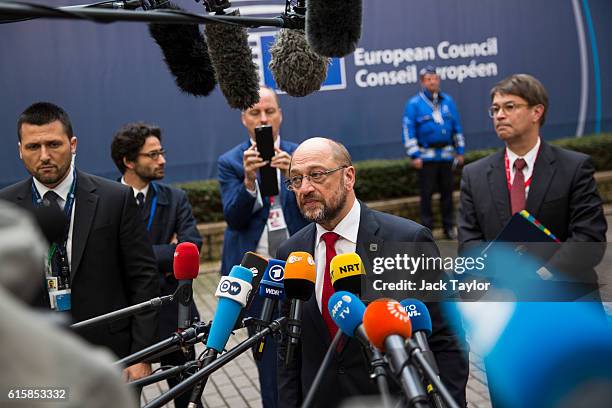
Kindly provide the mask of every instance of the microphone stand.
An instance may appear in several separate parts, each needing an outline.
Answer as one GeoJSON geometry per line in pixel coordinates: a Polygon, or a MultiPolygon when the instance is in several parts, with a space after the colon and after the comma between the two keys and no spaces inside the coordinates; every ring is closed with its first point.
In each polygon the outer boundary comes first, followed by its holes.
{"type": "Polygon", "coordinates": [[[442,397],[448,408],[459,408],[459,405],[454,400],[451,394],[441,381],[429,363],[416,342],[412,339],[407,339],[405,343],[409,349],[410,357],[413,357],[417,364],[427,376],[427,377],[438,391],[442,397]]]}
{"type": "Polygon", "coordinates": [[[184,331],[175,333],[170,337],[146,348],[125,357],[115,362],[115,365],[126,366],[130,366],[154,356],[157,357],[175,351],[186,344],[184,343],[194,341],[196,342],[200,341],[205,337],[206,337],[210,328],[210,323],[206,323],[198,322],[193,325],[184,331]],[[164,351],[164,353],[159,353],[164,351]]]}
{"type": "Polygon", "coordinates": [[[138,389],[151,384],[168,379],[169,378],[177,376],[181,374],[185,371],[191,369],[191,368],[200,366],[200,362],[198,360],[194,360],[186,363],[180,366],[175,366],[171,368],[161,370],[160,372],[155,373],[143,378],[126,383],[138,389]]]}
{"type": "Polygon", "coordinates": [[[208,376],[231,361],[239,355],[251,348],[257,342],[263,337],[277,332],[281,329],[287,318],[283,316],[273,321],[264,329],[247,339],[231,350],[227,352],[220,357],[204,367],[188,378],[147,404],[142,408],[159,408],[191,388],[197,383],[208,378],[208,376]]]}
{"type": "Polygon", "coordinates": [[[302,404],[301,408],[309,408],[312,404],[315,394],[322,380],[324,371],[327,369],[331,362],[334,351],[343,336],[342,330],[338,330],[331,343],[318,370],[311,386],[307,395],[302,404]]]}
{"type": "Polygon", "coordinates": [[[140,312],[147,311],[151,309],[158,308],[166,304],[173,302],[175,298],[175,294],[155,298],[138,304],[137,304],[82,321],[70,325],[70,328],[74,330],[79,330],[96,326],[116,320],[134,315],[140,312]]]}
{"type": "Polygon", "coordinates": [[[371,364],[370,362],[373,371],[370,377],[375,379],[378,387],[381,394],[382,401],[385,408],[390,408],[393,406],[392,404],[387,377],[387,373],[385,367],[385,363],[382,354],[374,347],[369,347],[372,353],[371,364]]]}

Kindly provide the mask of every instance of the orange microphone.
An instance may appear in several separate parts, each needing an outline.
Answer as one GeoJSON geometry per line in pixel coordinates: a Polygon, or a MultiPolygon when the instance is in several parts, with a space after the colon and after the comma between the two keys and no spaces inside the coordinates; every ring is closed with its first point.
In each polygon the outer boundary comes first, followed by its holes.
{"type": "Polygon", "coordinates": [[[420,408],[428,407],[428,398],[416,368],[408,362],[409,358],[404,346],[404,340],[409,339],[412,333],[412,329],[409,316],[400,303],[392,299],[380,299],[373,302],[366,308],[363,319],[364,328],[368,338],[374,346],[387,354],[393,372],[400,377],[400,382],[407,400],[407,405],[420,408]]]}
{"type": "Polygon", "coordinates": [[[291,304],[289,320],[287,324],[287,334],[289,338],[287,346],[285,364],[290,365],[292,360],[301,335],[301,319],[303,302],[308,301],[312,295],[314,289],[316,277],[316,268],[313,256],[306,252],[292,252],[287,259],[284,272],[284,284],[285,294],[287,298],[291,299],[291,304]]]}

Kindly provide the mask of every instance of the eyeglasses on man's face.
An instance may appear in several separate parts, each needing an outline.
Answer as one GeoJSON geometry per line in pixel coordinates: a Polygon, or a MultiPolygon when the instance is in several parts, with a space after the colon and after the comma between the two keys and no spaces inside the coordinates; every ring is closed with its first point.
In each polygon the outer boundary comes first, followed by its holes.
{"type": "Polygon", "coordinates": [[[349,167],[346,165],[344,165],[333,169],[317,171],[314,171],[307,175],[303,175],[295,176],[289,178],[285,181],[285,185],[288,190],[293,191],[297,190],[301,187],[304,177],[311,183],[319,184],[323,182],[328,175],[333,173],[337,171],[349,167]]]}
{"type": "Polygon", "coordinates": [[[488,109],[488,113],[491,118],[496,117],[499,113],[501,111],[508,115],[510,115],[514,112],[521,107],[527,107],[531,105],[524,103],[520,103],[508,102],[502,105],[493,105],[488,109]]]}
{"type": "Polygon", "coordinates": [[[162,150],[158,150],[145,153],[139,153],[139,156],[145,156],[151,159],[152,160],[156,160],[160,158],[158,157],[166,157],[167,151],[164,149],[160,149],[162,150]]]}

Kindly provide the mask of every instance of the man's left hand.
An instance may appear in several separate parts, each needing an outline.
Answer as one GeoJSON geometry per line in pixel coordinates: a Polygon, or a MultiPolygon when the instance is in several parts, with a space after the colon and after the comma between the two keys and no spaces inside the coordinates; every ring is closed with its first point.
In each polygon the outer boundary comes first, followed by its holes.
{"type": "Polygon", "coordinates": [[[287,152],[283,151],[279,148],[275,147],[275,154],[272,158],[271,162],[271,166],[280,169],[284,176],[287,177],[289,176],[289,169],[291,160],[291,156],[287,152]]]}
{"type": "Polygon", "coordinates": [[[123,377],[126,382],[140,379],[150,375],[152,371],[151,364],[149,363],[138,363],[123,369],[123,377]]]}
{"type": "Polygon", "coordinates": [[[456,155],[455,158],[458,168],[460,166],[463,166],[464,162],[464,156],[462,155],[456,155]]]}

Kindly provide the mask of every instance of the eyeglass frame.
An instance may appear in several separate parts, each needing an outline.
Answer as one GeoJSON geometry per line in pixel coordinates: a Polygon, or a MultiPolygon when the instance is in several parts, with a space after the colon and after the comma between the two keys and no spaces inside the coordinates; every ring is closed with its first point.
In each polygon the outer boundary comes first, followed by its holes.
{"type": "Polygon", "coordinates": [[[290,177],[285,180],[284,185],[289,191],[293,191],[298,190],[302,185],[304,177],[311,183],[318,184],[322,183],[328,175],[333,173],[339,170],[344,169],[349,167],[349,165],[342,165],[342,166],[332,169],[321,171],[314,171],[307,175],[303,175],[290,177]],[[296,187],[293,186],[293,180],[300,178],[300,184],[296,187]],[[313,179],[313,173],[317,177],[323,177],[318,180],[313,179]]]}
{"type": "Polygon", "coordinates": [[[505,111],[503,112],[509,115],[516,111],[517,108],[522,107],[531,107],[535,105],[531,105],[528,103],[521,103],[508,102],[502,106],[501,104],[496,112],[492,112],[495,108],[495,106],[490,106],[487,110],[488,116],[493,119],[498,115],[500,111],[505,111]],[[508,104],[512,104],[512,108],[508,109],[508,104]]]}
{"type": "Polygon", "coordinates": [[[167,154],[166,150],[162,148],[161,150],[157,150],[146,153],[138,153],[138,156],[145,156],[154,161],[158,160],[160,156],[164,157],[165,158],[167,154]]]}

